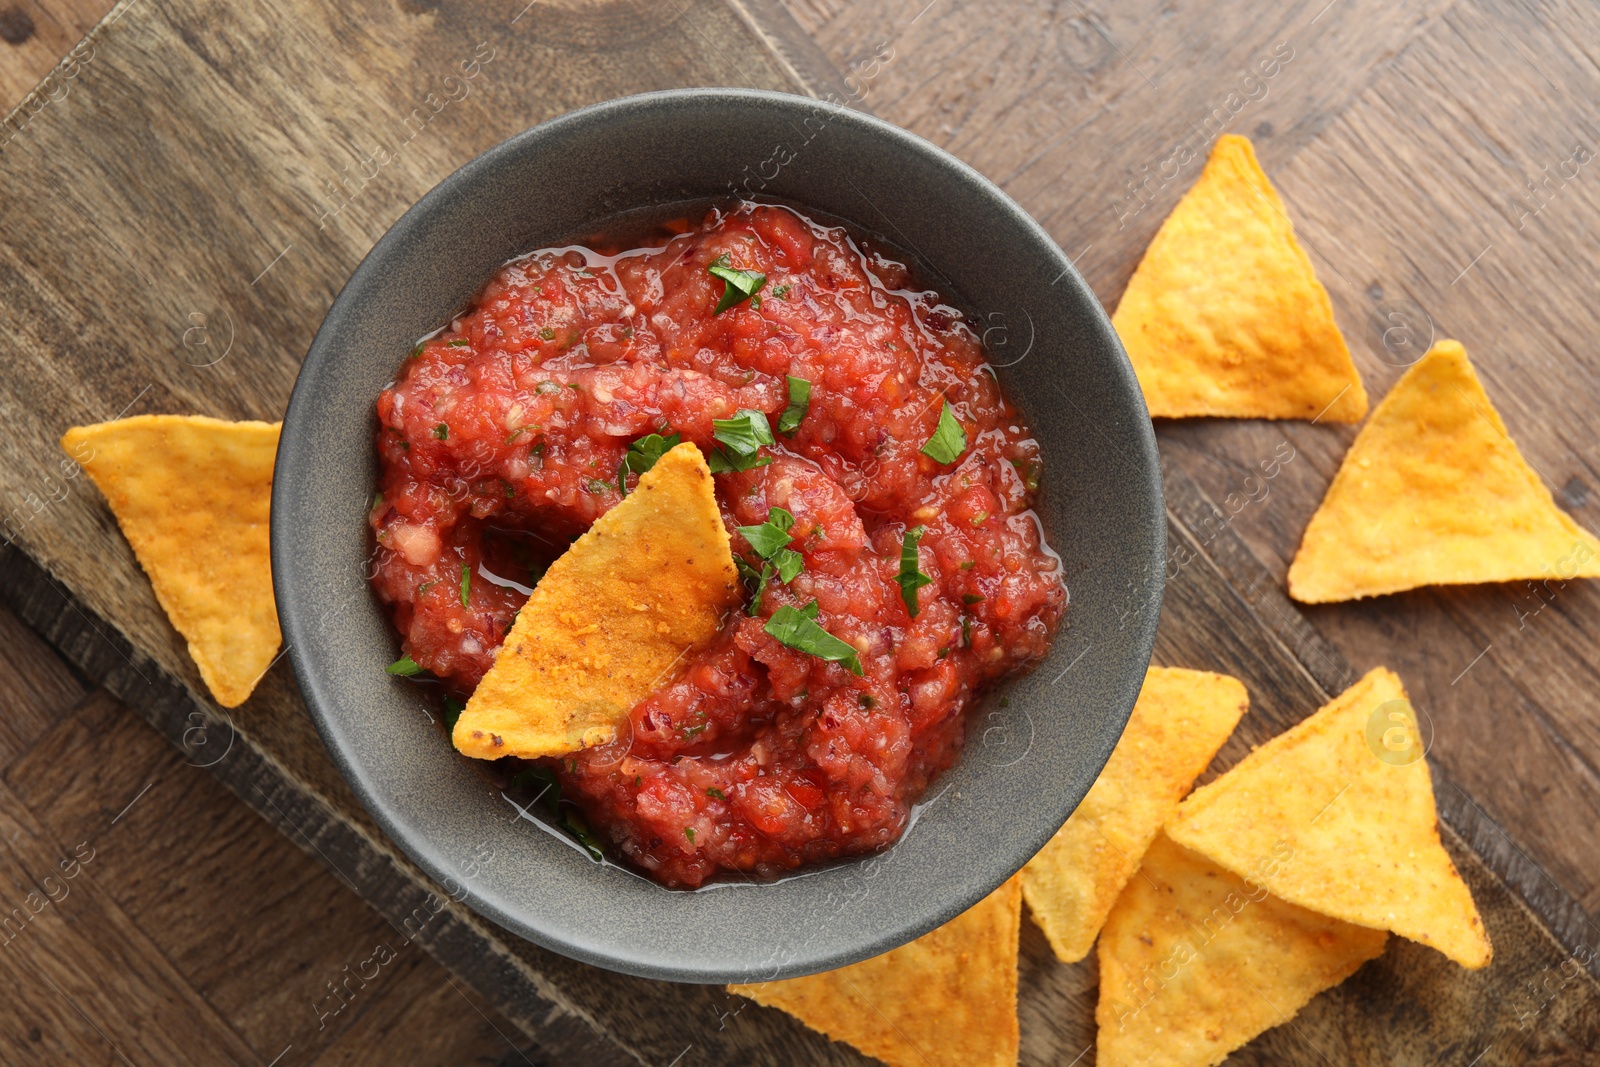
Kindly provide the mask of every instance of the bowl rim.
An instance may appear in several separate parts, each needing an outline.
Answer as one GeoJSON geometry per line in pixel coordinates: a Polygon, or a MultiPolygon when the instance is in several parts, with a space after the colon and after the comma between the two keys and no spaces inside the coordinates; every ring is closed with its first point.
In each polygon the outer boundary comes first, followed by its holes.
{"type": "MultiPolygon", "coordinates": [[[[600,101],[550,118],[495,144],[444,177],[399,216],[365,255],[332,301],[304,358],[283,419],[277,459],[292,451],[306,432],[306,410],[315,404],[306,370],[335,356],[328,336],[346,298],[383,271],[392,251],[402,247],[456,189],[492,172],[539,141],[606,116],[712,99],[734,103],[796,105],[825,111],[828,122],[850,123],[872,136],[894,142],[898,150],[926,156],[974,186],[1056,257],[1064,290],[1088,305],[1096,326],[1119,353],[1123,351],[1107,314],[1069,257],[1039,223],[982,173],[930,141],[873,115],[821,99],[761,89],[701,87],[652,91],[600,101]]],[[[290,581],[291,535],[285,498],[294,477],[279,477],[275,466],[271,520],[271,556],[274,593],[287,650],[305,704],[336,768],[389,841],[441,887],[457,884],[452,867],[434,842],[392,812],[377,784],[346,750],[340,727],[325,710],[333,699],[303,653],[310,619],[290,581]]],[[[553,930],[474,892],[455,899],[517,936],[568,957],[620,973],[671,981],[718,983],[751,980],[753,968],[738,973],[640,960],[623,951],[607,950],[569,931],[553,930]]],[[[1136,428],[1146,483],[1130,491],[1148,494],[1157,502],[1147,569],[1151,591],[1126,628],[1126,642],[1145,663],[1153,650],[1166,572],[1166,528],[1159,458],[1152,427],[1131,365],[1124,352],[1120,368],[1143,423],[1136,428]]],[[[803,957],[761,977],[783,978],[830,969],[883,953],[947,921],[996,888],[992,886],[930,926],[903,923],[847,950],[803,957]]],[[[1102,768],[1133,709],[1129,698],[1115,737],[1098,747],[1093,763],[1102,768]]],[[[857,864],[885,854],[879,852],[844,858],[840,863],[857,864]]],[[[1038,851],[1054,832],[1035,842],[1038,851]]],[[[932,800],[938,782],[921,801],[932,800]]]]}

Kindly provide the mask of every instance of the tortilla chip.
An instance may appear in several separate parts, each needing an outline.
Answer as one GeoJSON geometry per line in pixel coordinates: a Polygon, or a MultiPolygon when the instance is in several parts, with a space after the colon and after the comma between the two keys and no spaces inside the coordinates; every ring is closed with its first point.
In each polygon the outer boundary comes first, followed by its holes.
{"type": "Polygon", "coordinates": [[[1163,223],[1128,284],[1112,320],[1133,365],[1153,417],[1217,416],[1357,422],[1367,413],[1367,396],[1334,318],[1330,300],[1296,238],[1282,202],[1258,164],[1249,140],[1236,134],[1220,136],[1199,179],[1163,223]]]}
{"type": "Polygon", "coordinates": [[[674,447],[640,478],[637,489],[605,514],[548,569],[517,617],[492,666],[470,698],[453,731],[453,743],[464,755],[486,759],[556,755],[612,741],[633,707],[657,687],[686,653],[706,643],[717,633],[727,612],[740,602],[740,584],[705,460],[692,443],[674,447]]]}
{"type": "Polygon", "coordinates": [[[1399,380],[1358,435],[1307,530],[1287,576],[1290,595],[1299,601],[1317,603],[1381,595],[1428,585],[1600,577],[1600,542],[1556,506],[1549,490],[1521,456],[1457,341],[1441,340],[1399,380]]]}
{"type": "Polygon", "coordinates": [[[1406,755],[1404,742],[1420,746],[1414,713],[1396,674],[1378,667],[1306,720],[1258,748],[1225,775],[1195,791],[1180,807],[1165,831],[1177,843],[1262,886],[1281,899],[1348,922],[1389,931],[1433,947],[1464,966],[1476,969],[1488,964],[1493,952],[1471,895],[1441,844],[1429,769],[1420,749],[1406,755]],[[1387,735],[1398,730],[1397,760],[1386,756],[1387,735]]]}
{"type": "Polygon", "coordinates": [[[281,641],[271,580],[269,518],[273,470],[281,423],[231,422],[200,416],[143,415],[67,430],[60,443],[99,486],[174,628],[184,637],[202,678],[219,704],[231,708],[241,704],[276,657],[281,641]]]}
{"type": "Polygon", "coordinates": [[[1019,880],[1015,876],[965,913],[918,939],[882,955],[840,969],[806,977],[749,985],[729,985],[728,991],[791,1014],[807,1026],[895,1067],[1015,1067],[1020,1039],[1017,1015],[1017,970],[1021,899],[1019,880]]]}
{"type": "Polygon", "coordinates": [[[1085,958],[1119,893],[1138,867],[1145,850],[1232,731],[1249,704],[1245,688],[1236,678],[1204,671],[1151,666],[1126,727],[1107,764],[1073,815],[1021,872],[1022,888],[1031,912],[1060,960],[1070,963],[1085,958]]]}
{"type": "Polygon", "coordinates": [[[1118,898],[1099,941],[1100,994],[1096,1011],[1098,1067],[1210,1067],[1263,1031],[1288,1021],[1316,994],[1338,984],[1383,951],[1388,934],[1324,916],[1278,899],[1160,835],[1149,848],[1140,872],[1118,898]]]}

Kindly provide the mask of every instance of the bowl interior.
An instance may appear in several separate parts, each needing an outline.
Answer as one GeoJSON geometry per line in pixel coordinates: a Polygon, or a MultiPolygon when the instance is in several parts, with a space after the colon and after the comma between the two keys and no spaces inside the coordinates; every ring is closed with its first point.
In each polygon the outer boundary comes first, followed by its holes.
{"type": "Polygon", "coordinates": [[[1119,737],[1141,683],[1153,642],[1164,570],[1165,524],[1154,438],[1134,375],[1097,300],[1050,238],[1011,201],[968,167],[912,135],[858,113],[805,98],[733,90],[689,90],[628,98],[579,111],[519,135],[463,167],[412,208],[372,250],[335,302],[305,361],[284,423],[271,512],[276,598],[298,679],[334,760],[386,832],[447,891],[518,935],[586,962],[646,977],[705,982],[760,980],[820,971],[879,953],[948,921],[998,886],[1044,843],[1081,800],[1119,737]],[[413,343],[467,304],[508,258],[594,230],[598,222],[649,205],[727,195],[779,198],[845,219],[916,256],[945,297],[968,311],[982,330],[1004,389],[1030,421],[1046,457],[1041,511],[1051,545],[1063,556],[1071,604],[1050,656],[1037,670],[992,692],[970,713],[967,749],[957,766],[933,785],[903,838],[888,851],[766,884],[724,883],[695,892],[670,891],[617,866],[595,864],[566,838],[523,814],[446,745],[421,693],[381,669],[396,657],[396,639],[368,588],[365,507],[374,487],[373,404],[413,343]]]}

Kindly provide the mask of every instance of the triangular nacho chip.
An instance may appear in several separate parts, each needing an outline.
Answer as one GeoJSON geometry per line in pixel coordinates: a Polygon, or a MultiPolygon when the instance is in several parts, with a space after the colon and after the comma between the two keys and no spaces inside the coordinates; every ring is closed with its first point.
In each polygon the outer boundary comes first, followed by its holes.
{"type": "Polygon", "coordinates": [[[1151,666],[1126,727],[1107,764],[1073,815],[1021,872],[1023,891],[1031,912],[1060,960],[1071,963],[1086,956],[1114,901],[1138,867],[1145,850],[1232,731],[1249,704],[1244,686],[1235,678],[1210,672],[1151,666]]]}
{"type": "Polygon", "coordinates": [[[836,970],[802,978],[728,987],[729,991],[791,1014],[807,1026],[895,1067],[1015,1067],[1020,1039],[1017,1015],[1017,976],[1021,897],[1018,879],[1014,877],[963,914],[922,937],[882,955],[836,970]]]}
{"type": "Polygon", "coordinates": [[[1220,136],[1201,175],[1164,222],[1130,280],[1112,321],[1131,359],[1152,417],[1210,416],[1358,422],[1367,412],[1367,396],[1333,316],[1330,300],[1298,242],[1279,196],[1260,168],[1248,139],[1235,135],[1220,136]]]}
{"type": "Polygon", "coordinates": [[[1389,931],[1433,947],[1464,966],[1476,969],[1488,964],[1492,950],[1472,897],[1441,844],[1430,774],[1420,748],[1415,713],[1396,674],[1378,667],[1306,720],[1261,746],[1226,774],[1197,790],[1181,806],[1165,831],[1177,843],[1262,886],[1281,899],[1348,922],[1389,931]]]}
{"type": "Polygon", "coordinates": [[[454,746],[468,756],[487,759],[557,755],[613,740],[631,709],[658,686],[686,653],[710,641],[740,597],[740,584],[704,457],[694,445],[684,442],[665,454],[639,481],[637,488],[598,520],[548,569],[519,613],[492,666],[470,698],[453,731],[454,746]]]}
{"type": "Polygon", "coordinates": [[[1210,1067],[1263,1031],[1289,1021],[1316,994],[1338,984],[1384,950],[1387,933],[1334,919],[1280,900],[1161,835],[1151,844],[1140,871],[1116,902],[1099,940],[1098,1067],[1210,1067]]]}
{"type": "Polygon", "coordinates": [[[86,470],[103,493],[174,628],[184,637],[202,678],[219,704],[233,708],[244,701],[277,655],[281,640],[271,581],[269,519],[273,470],[281,423],[231,422],[200,416],[144,415],[67,430],[61,447],[86,470]]]}
{"type": "Polygon", "coordinates": [[[1308,527],[1288,574],[1289,592],[1297,601],[1319,603],[1392,593],[1427,585],[1600,577],[1600,542],[1555,505],[1551,493],[1523,458],[1484,391],[1459,342],[1441,340],[1395,384],[1358,435],[1308,527]]]}

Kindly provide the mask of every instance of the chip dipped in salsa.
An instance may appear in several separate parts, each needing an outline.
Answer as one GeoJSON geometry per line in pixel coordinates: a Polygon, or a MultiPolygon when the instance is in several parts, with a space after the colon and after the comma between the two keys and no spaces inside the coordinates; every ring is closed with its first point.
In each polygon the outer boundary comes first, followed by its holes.
{"type": "Polygon", "coordinates": [[[434,675],[459,700],[479,684],[543,568],[629,492],[664,453],[686,441],[704,453],[745,593],[712,640],[687,653],[631,711],[615,741],[538,762],[529,769],[555,782],[601,844],[668,886],[692,887],[730,871],[768,879],[805,864],[876,850],[897,840],[928,783],[960,755],[970,703],[985,686],[1045,656],[1068,601],[1060,567],[1031,508],[1043,466],[1038,445],[1000,390],[977,334],[938,294],[913,287],[909,268],[872,246],[781,206],[746,203],[673,224],[640,247],[578,246],[541,250],[505,265],[469,309],[415,349],[377,403],[380,491],[368,517],[377,541],[372,584],[400,634],[403,654],[393,673],[434,675]]]}

